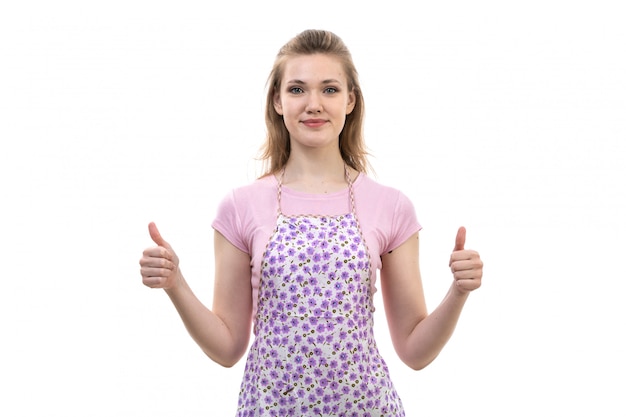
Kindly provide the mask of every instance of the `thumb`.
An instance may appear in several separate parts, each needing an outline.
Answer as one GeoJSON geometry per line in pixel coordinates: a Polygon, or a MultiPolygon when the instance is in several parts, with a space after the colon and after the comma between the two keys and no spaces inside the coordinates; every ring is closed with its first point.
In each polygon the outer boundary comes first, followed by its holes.
{"type": "Polygon", "coordinates": [[[464,227],[460,227],[458,230],[456,237],[455,244],[453,251],[457,251],[464,250],[464,248],[466,237],[466,230],[464,227]]]}
{"type": "Polygon", "coordinates": [[[148,226],[150,236],[155,243],[159,246],[165,247],[169,247],[169,245],[162,237],[155,223],[151,222],[148,226]]]}

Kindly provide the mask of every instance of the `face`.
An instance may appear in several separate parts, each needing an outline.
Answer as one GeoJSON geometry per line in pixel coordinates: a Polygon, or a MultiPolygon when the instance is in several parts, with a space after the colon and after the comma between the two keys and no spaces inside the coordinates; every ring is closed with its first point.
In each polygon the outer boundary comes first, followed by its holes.
{"type": "Polygon", "coordinates": [[[291,57],[286,61],[280,89],[274,96],[274,109],[282,116],[286,127],[290,134],[292,150],[300,146],[314,148],[328,147],[336,149],[340,132],[344,127],[346,116],[351,113],[355,105],[355,94],[349,90],[347,80],[343,67],[338,59],[332,56],[320,54],[291,57]]]}

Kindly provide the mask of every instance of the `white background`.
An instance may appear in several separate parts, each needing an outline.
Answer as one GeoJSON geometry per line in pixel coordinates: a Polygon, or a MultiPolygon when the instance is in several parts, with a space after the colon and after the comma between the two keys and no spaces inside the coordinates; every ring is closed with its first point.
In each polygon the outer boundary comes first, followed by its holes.
{"type": "Polygon", "coordinates": [[[182,259],[181,267],[198,296],[210,306],[213,264],[211,223],[219,200],[230,188],[250,182],[260,170],[254,156],[264,137],[263,110],[265,82],[278,48],[301,30],[320,27],[337,32],[349,46],[361,75],[367,110],[366,137],[378,181],[401,189],[414,201],[421,224],[422,269],[429,308],[436,307],[450,283],[447,261],[458,225],[468,227],[467,246],[480,251],[485,263],[483,287],[471,296],[453,338],[437,360],[423,371],[413,372],[397,360],[390,343],[378,294],[377,337],[409,416],[482,416],[625,415],[624,276],[626,116],[626,26],[617,1],[488,1],[386,2],[340,1],[297,2],[99,1],[4,1],[0,7],[0,280],[0,414],[6,416],[233,416],[244,362],[226,370],[208,360],[190,338],[165,293],[141,285],[138,262],[144,247],[151,245],[146,224],[154,220],[182,259]]]}

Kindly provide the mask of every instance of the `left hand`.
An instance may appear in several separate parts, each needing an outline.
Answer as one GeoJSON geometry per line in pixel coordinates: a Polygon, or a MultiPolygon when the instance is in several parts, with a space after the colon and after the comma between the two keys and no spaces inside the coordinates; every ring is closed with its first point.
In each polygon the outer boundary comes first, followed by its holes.
{"type": "Polygon", "coordinates": [[[480,287],[481,285],[483,264],[477,251],[465,250],[466,230],[464,227],[460,227],[457,233],[454,249],[450,257],[449,265],[455,281],[455,288],[463,293],[468,293],[480,287]]]}

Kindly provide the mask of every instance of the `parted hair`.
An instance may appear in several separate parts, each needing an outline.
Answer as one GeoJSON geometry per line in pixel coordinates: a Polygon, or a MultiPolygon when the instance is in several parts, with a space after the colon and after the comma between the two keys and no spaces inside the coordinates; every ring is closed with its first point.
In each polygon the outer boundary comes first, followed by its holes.
{"type": "Polygon", "coordinates": [[[290,154],[290,145],[289,134],[281,115],[277,113],[274,107],[274,94],[280,90],[286,61],[291,57],[304,55],[323,54],[335,57],[340,61],[346,73],[349,91],[355,94],[355,105],[353,110],[346,118],[345,124],[339,136],[339,147],[341,155],[347,165],[360,172],[367,173],[369,166],[363,136],[364,102],[356,69],[350,52],[340,37],[333,33],[325,30],[307,30],[298,34],[283,46],[278,52],[267,82],[267,92],[265,114],[265,119],[267,131],[266,141],[262,147],[260,158],[264,164],[263,175],[278,173],[285,166],[290,154]]]}

